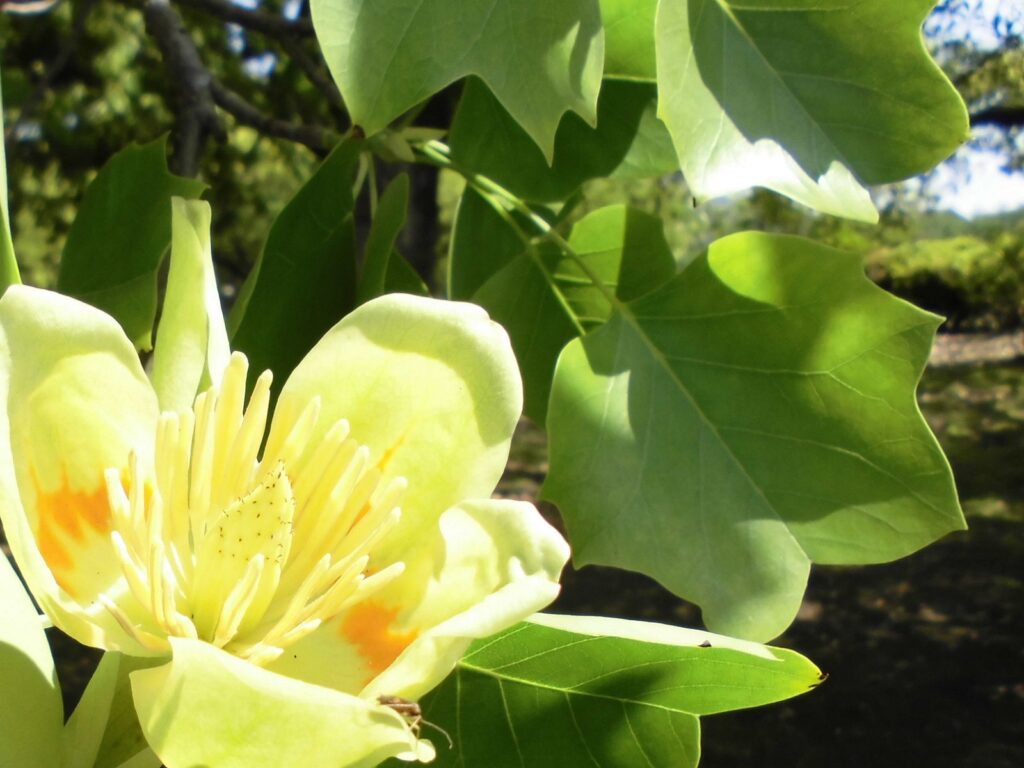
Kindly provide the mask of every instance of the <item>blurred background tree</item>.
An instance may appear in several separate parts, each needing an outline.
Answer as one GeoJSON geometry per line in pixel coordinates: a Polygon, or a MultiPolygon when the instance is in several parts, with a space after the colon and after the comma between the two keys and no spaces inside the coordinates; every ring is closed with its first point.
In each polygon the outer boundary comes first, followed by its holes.
{"type": "MultiPolygon", "coordinates": [[[[228,294],[251,267],[273,217],[350,122],[313,39],[307,0],[62,0],[6,0],[0,3],[0,32],[7,145],[15,237],[28,281],[50,286],[63,241],[85,186],[112,154],[125,145],[171,134],[171,169],[206,181],[215,213],[215,256],[228,294]]],[[[762,189],[736,199],[710,202],[695,210],[681,175],[629,183],[601,180],[588,185],[581,211],[623,200],[662,215],[678,258],[685,263],[721,233],[748,228],[800,234],[865,254],[872,276],[884,285],[952,318],[955,328],[1010,328],[1020,323],[1024,222],[1010,209],[1024,201],[1024,10],[1013,0],[943,0],[926,23],[926,43],[962,93],[971,110],[975,138],[949,161],[926,177],[875,191],[883,224],[872,227],[816,214],[762,189]],[[1007,183],[989,186],[987,204],[966,206],[961,202],[982,173],[1007,183]],[[982,299],[977,286],[992,284],[982,299]]],[[[399,247],[422,274],[430,278],[445,247],[444,227],[454,196],[430,167],[413,171],[413,211],[399,247]]],[[[419,123],[446,126],[458,88],[439,95],[419,114],[419,123]]]]}

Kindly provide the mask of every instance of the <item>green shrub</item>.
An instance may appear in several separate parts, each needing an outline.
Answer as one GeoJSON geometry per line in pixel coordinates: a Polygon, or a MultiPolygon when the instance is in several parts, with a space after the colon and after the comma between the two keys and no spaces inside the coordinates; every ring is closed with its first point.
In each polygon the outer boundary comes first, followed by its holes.
{"type": "Polygon", "coordinates": [[[991,243],[976,237],[964,235],[945,239],[921,240],[875,250],[866,256],[866,265],[869,276],[883,287],[918,305],[947,317],[947,329],[972,330],[994,330],[1020,326],[1024,304],[1024,267],[1020,243],[1011,238],[991,243]]]}

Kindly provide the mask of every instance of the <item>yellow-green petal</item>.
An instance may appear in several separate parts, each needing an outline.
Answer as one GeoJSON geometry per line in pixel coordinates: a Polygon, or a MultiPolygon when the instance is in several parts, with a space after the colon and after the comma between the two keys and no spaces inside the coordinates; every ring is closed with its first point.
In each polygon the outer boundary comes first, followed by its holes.
{"type": "Polygon", "coordinates": [[[213,267],[210,237],[211,210],[209,203],[174,197],[172,201],[172,242],[167,287],[153,354],[152,379],[162,410],[178,411],[191,407],[198,392],[218,383],[230,356],[227,335],[213,267]]]}
{"type": "Polygon", "coordinates": [[[283,388],[278,411],[288,411],[288,402],[303,404],[319,396],[322,408],[312,446],[341,418],[349,421],[352,438],[370,448],[370,463],[378,466],[385,480],[404,475],[409,486],[402,498],[403,519],[400,529],[412,520],[434,522],[442,511],[467,498],[489,497],[505,466],[512,433],[522,408],[522,387],[516,363],[506,332],[476,305],[393,294],[365,303],[332,328],[296,368],[283,388]]]}
{"type": "Polygon", "coordinates": [[[428,744],[418,743],[407,722],[396,711],[371,701],[284,677],[244,661],[201,641],[172,638],[173,658],[168,664],[131,674],[133,696],[140,723],[150,746],[168,768],[211,766],[218,768],[279,768],[284,765],[305,768],[340,768],[377,765],[388,757],[420,755],[425,760],[433,756],[428,744]]]}
{"type": "Polygon", "coordinates": [[[407,567],[402,576],[294,646],[269,668],[287,675],[352,692],[362,691],[363,696],[395,695],[416,700],[446,677],[472,639],[489,636],[542,609],[557,596],[559,575],[570,553],[567,544],[530,503],[508,500],[476,500],[463,503],[446,511],[431,530],[421,530],[419,539],[400,554],[407,567]]]}
{"type": "Polygon", "coordinates": [[[102,594],[116,602],[124,597],[124,578],[110,539],[110,515],[104,472],[110,467],[126,477],[130,452],[135,450],[141,467],[151,466],[157,411],[156,400],[132,346],[116,322],[105,313],[59,294],[13,285],[0,300],[0,433],[0,515],[11,550],[35,598],[58,626],[85,644],[112,649],[139,650],[97,598],[102,594]]]}

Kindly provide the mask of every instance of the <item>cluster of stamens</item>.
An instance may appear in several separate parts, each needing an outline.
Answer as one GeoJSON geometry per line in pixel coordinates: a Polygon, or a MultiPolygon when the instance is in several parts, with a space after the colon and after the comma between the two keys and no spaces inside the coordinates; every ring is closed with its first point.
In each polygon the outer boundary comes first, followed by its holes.
{"type": "Polygon", "coordinates": [[[243,355],[233,355],[220,387],[200,394],[192,411],[160,414],[152,474],[131,454],[127,478],[114,468],[105,473],[113,526],[111,535],[134,602],[103,598],[105,607],[137,641],[156,652],[168,649],[167,636],[201,639],[260,665],[273,661],[288,647],[398,576],[403,563],[393,563],[371,575],[366,572],[372,547],[399,521],[399,502],[407,483],[400,477],[381,483],[381,469],[370,464],[370,450],[350,437],[348,422],[340,419],[318,438],[319,399],[303,402],[284,396],[279,402],[260,458],[270,399],[270,371],[264,372],[256,381],[248,406],[243,409],[248,365],[243,355]]]}

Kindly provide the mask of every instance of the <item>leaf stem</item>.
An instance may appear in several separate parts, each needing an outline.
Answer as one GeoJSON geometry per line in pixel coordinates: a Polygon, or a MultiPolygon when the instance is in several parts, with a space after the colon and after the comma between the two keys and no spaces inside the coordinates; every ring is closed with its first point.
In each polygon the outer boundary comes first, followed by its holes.
{"type": "Polygon", "coordinates": [[[431,140],[412,145],[427,161],[440,167],[450,169],[461,175],[469,186],[482,197],[516,234],[523,243],[531,259],[544,278],[558,303],[578,334],[582,336],[586,331],[541,255],[534,238],[527,233],[513,214],[509,206],[541,230],[542,237],[549,239],[554,230],[519,198],[489,178],[463,168],[451,159],[449,147],[439,141],[431,140]],[[545,228],[540,228],[536,222],[541,222],[545,228]]]}
{"type": "Polygon", "coordinates": [[[516,212],[537,229],[542,239],[552,242],[579,267],[594,286],[615,309],[623,310],[625,306],[592,268],[554,228],[519,197],[490,178],[464,168],[452,159],[449,146],[437,140],[431,140],[413,145],[413,149],[421,154],[428,162],[454,171],[462,176],[468,185],[481,195],[522,240],[535,264],[544,276],[556,298],[581,337],[586,332],[541,256],[535,242],[523,229],[511,212],[516,212]]]}

